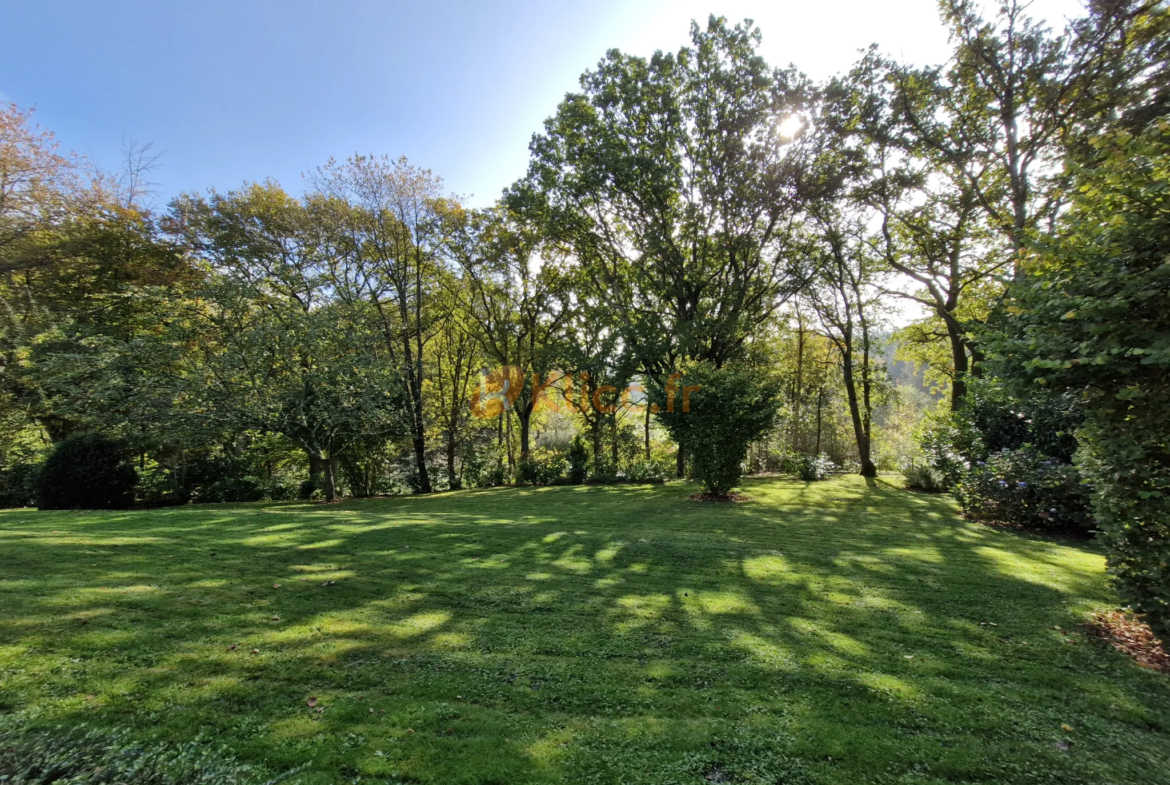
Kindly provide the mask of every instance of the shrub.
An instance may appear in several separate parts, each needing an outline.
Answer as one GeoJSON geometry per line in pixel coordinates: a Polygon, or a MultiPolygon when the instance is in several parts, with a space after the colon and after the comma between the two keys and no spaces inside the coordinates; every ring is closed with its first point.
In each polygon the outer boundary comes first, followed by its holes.
{"type": "Polygon", "coordinates": [[[37,482],[37,506],[43,509],[100,509],[132,507],[137,475],[122,446],[118,441],[97,433],[78,433],[65,438],[55,446],[39,472],[37,482]]]}
{"type": "Polygon", "coordinates": [[[569,469],[568,459],[564,455],[545,449],[538,449],[523,457],[517,465],[517,482],[532,485],[553,485],[563,482],[569,469]]]}
{"type": "Polygon", "coordinates": [[[595,461],[592,466],[589,473],[588,482],[598,484],[612,484],[617,482],[621,479],[619,475],[617,467],[608,459],[602,457],[595,461]]]}
{"type": "Polygon", "coordinates": [[[0,472],[0,507],[6,508],[34,506],[37,493],[37,478],[40,466],[32,463],[18,463],[0,472]]]}
{"type": "Polygon", "coordinates": [[[301,500],[316,500],[323,497],[324,483],[324,478],[322,474],[315,474],[301,482],[298,488],[297,498],[301,500]]]}
{"type": "Polygon", "coordinates": [[[580,484],[585,482],[588,475],[589,449],[582,435],[577,435],[573,439],[568,452],[568,481],[572,484],[580,484]]]}
{"type": "Polygon", "coordinates": [[[68,782],[72,785],[97,785],[101,783],[131,783],[135,785],[251,785],[262,782],[270,785],[288,778],[304,767],[299,767],[274,778],[268,778],[264,770],[236,761],[226,749],[199,738],[183,743],[144,743],[134,740],[125,730],[106,730],[84,726],[36,730],[14,727],[9,719],[0,725],[0,780],[7,785],[45,785],[68,782]]]}
{"type": "Polygon", "coordinates": [[[666,472],[659,463],[649,460],[641,460],[630,463],[624,473],[627,480],[634,483],[664,483],[666,478],[666,472]]]}
{"type": "Polygon", "coordinates": [[[950,487],[945,476],[936,468],[924,462],[918,462],[912,461],[903,471],[907,487],[918,490],[933,492],[944,492],[950,487]]]}
{"type": "Polygon", "coordinates": [[[197,498],[198,502],[214,503],[225,502],[251,502],[263,500],[265,496],[265,492],[259,481],[252,477],[241,477],[237,478],[228,478],[218,481],[202,491],[197,498]]]}
{"type": "Polygon", "coordinates": [[[827,479],[836,466],[825,454],[818,455],[800,455],[795,461],[795,473],[802,481],[819,481],[827,479]]]}
{"type": "Polygon", "coordinates": [[[1072,201],[1052,236],[1038,238],[1011,290],[1013,298],[1003,339],[988,346],[1015,375],[1037,387],[1076,394],[1083,403],[1085,420],[1079,432],[1083,470],[1094,489],[1094,513],[1121,596],[1166,644],[1170,644],[1170,444],[1170,273],[1166,255],[1170,242],[1170,205],[1167,182],[1170,177],[1170,118],[1161,116],[1140,127],[1116,128],[1093,140],[1082,161],[1070,161],[1068,172],[1076,178],[1072,201]]]}
{"type": "Polygon", "coordinates": [[[978,462],[959,483],[956,494],[966,514],[976,519],[999,522],[1039,530],[1073,531],[1087,534],[1092,528],[1089,488],[1083,483],[1076,467],[1043,455],[1029,447],[1017,450],[1002,450],[989,456],[987,462],[978,462]]]}
{"type": "Polygon", "coordinates": [[[749,445],[760,437],[772,424],[779,406],[781,386],[763,365],[736,364],[717,368],[708,363],[692,363],[683,368],[676,390],[682,393],[671,396],[667,388],[650,385],[650,399],[659,406],[658,417],[674,439],[683,447],[695,474],[702,481],[706,494],[725,497],[740,481],[749,445]],[[691,388],[688,412],[685,390],[691,388]]]}

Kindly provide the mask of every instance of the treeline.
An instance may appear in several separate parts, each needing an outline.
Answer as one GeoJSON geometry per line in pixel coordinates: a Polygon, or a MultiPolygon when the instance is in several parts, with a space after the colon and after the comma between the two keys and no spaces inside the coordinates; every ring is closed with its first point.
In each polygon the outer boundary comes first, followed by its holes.
{"type": "Polygon", "coordinates": [[[1168,15],[1165,2],[1101,0],[1057,31],[1035,22],[1012,0],[986,17],[970,2],[940,3],[954,52],[943,66],[908,67],[872,48],[846,74],[822,84],[764,62],[752,23],[693,25],[690,45],[644,59],[611,50],[532,139],[530,167],[489,209],[469,209],[430,172],[399,159],[357,155],[310,171],[298,196],[269,181],[225,193],[185,194],[158,211],[144,204],[148,157],[130,150],[126,172],[109,177],[64,154],[13,105],[0,115],[0,274],[4,480],[10,504],[33,502],[35,465],[50,446],[82,432],[111,436],[133,463],[141,503],[376,494],[498,484],[659,479],[691,472],[713,497],[730,494],[744,471],[788,471],[815,480],[837,464],[873,478],[880,468],[905,468],[914,484],[955,489],[972,514],[1031,525],[1063,516],[1031,482],[1039,472],[1069,497],[1070,520],[1112,532],[1118,572],[1149,614],[1164,613],[1170,594],[1149,571],[1166,553],[1166,517],[1147,514],[1166,499],[1166,429],[1150,411],[1165,393],[1165,214],[1168,15]],[[932,399],[913,384],[893,385],[886,364],[891,339],[947,401],[914,439],[932,399]],[[914,302],[927,316],[890,335],[896,302],[914,302]],[[1062,439],[1042,450],[1039,421],[1054,423],[1062,439]]]}

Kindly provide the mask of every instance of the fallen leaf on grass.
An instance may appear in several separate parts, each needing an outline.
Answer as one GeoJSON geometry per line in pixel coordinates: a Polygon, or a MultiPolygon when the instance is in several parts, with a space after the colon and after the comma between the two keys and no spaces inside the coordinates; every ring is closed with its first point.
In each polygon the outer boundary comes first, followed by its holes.
{"type": "Polygon", "coordinates": [[[337,582],[333,580],[328,580],[322,585],[326,587],[334,586],[337,582]]]}
{"type": "Polygon", "coordinates": [[[252,654],[259,654],[260,652],[261,651],[257,648],[253,648],[252,650],[252,654]]]}
{"type": "Polygon", "coordinates": [[[307,701],[308,707],[312,708],[317,706],[318,701],[316,697],[309,697],[307,701]]]}
{"type": "Polygon", "coordinates": [[[1061,729],[1068,733],[1074,732],[1074,728],[1070,725],[1066,724],[1062,724],[1061,729]]]}
{"type": "Polygon", "coordinates": [[[238,644],[233,644],[228,647],[229,651],[232,651],[238,648],[238,644]]]}
{"type": "Polygon", "coordinates": [[[278,589],[281,588],[281,584],[280,583],[276,583],[272,585],[274,589],[278,589]]]}

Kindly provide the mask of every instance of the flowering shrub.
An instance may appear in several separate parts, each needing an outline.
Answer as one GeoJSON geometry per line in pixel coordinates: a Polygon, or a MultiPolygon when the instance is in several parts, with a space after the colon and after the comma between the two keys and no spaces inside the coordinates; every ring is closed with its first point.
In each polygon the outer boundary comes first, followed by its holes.
{"type": "Polygon", "coordinates": [[[1093,528],[1089,488],[1083,483],[1076,467],[1042,455],[1027,447],[1015,450],[1005,450],[989,455],[987,461],[975,463],[959,482],[955,493],[966,513],[973,518],[1016,525],[1031,529],[1088,532],[1093,528]]]}

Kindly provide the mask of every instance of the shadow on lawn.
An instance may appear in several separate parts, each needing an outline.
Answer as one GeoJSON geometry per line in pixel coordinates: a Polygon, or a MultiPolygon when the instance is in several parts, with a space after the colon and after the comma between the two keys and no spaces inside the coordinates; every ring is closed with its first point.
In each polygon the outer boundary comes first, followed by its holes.
{"type": "Polygon", "coordinates": [[[1146,677],[1106,680],[1097,674],[1097,651],[1063,642],[1083,602],[1109,602],[1099,570],[1070,545],[977,527],[956,520],[952,502],[858,479],[826,486],[776,480],[751,484],[752,503],[697,505],[680,486],[492,490],[332,505],[247,505],[56,517],[51,525],[24,511],[1,518],[0,668],[22,662],[24,675],[10,676],[0,698],[9,708],[32,706],[50,719],[92,719],[96,711],[184,735],[210,726],[251,753],[288,766],[313,756],[319,765],[382,775],[391,770],[460,771],[460,759],[497,760],[482,782],[539,779],[543,770],[597,765],[579,760],[598,739],[677,757],[736,726],[783,732],[792,755],[808,760],[863,758],[935,761],[935,775],[963,776],[1024,738],[1043,742],[1031,753],[1067,765],[1046,738],[1075,705],[1094,711],[1123,707],[1143,733],[1162,734],[1167,685],[1146,677]],[[370,737],[389,750],[376,759],[370,737]],[[305,705],[316,696],[323,713],[305,705]]]}

